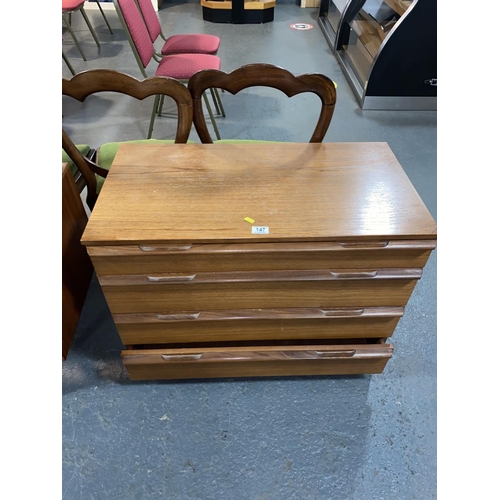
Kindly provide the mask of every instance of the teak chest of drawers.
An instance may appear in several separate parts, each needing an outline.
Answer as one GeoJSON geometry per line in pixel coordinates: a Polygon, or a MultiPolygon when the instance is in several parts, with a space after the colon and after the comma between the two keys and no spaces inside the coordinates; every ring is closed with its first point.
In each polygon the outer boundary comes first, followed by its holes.
{"type": "Polygon", "coordinates": [[[90,256],[124,346],[122,358],[131,379],[161,379],[292,375],[369,374],[382,372],[394,349],[386,340],[391,337],[436,242],[436,224],[386,143],[345,143],[289,144],[160,144],[121,144],[82,238],[90,256]]]}

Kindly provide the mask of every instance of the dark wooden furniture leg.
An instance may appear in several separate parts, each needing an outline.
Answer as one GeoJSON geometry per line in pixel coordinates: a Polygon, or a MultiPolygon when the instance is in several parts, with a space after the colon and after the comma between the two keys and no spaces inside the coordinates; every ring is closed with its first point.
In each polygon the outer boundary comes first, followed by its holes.
{"type": "Polygon", "coordinates": [[[64,162],[62,170],[62,293],[62,359],[66,359],[80,316],[83,305],[93,272],[93,267],[85,248],[79,241],[87,223],[87,216],[68,165],[64,162]]]}

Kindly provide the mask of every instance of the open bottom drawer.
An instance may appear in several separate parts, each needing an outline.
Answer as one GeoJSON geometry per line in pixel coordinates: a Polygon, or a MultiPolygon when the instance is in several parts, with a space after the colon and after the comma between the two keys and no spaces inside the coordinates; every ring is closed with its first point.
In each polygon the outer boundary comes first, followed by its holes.
{"type": "Polygon", "coordinates": [[[387,344],[319,345],[300,345],[216,347],[169,349],[130,349],[122,352],[122,358],[132,380],[176,379],[203,378],[279,376],[372,374],[382,372],[393,351],[393,345],[387,344]]]}

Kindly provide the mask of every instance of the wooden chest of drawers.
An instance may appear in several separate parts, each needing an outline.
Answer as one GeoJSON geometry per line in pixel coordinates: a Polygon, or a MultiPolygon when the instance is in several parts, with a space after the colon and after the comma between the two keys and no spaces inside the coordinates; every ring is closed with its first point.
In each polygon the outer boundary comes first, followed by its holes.
{"type": "Polygon", "coordinates": [[[121,145],[82,239],[88,251],[124,346],[122,357],[131,379],[159,379],[293,375],[381,373],[392,354],[393,346],[385,342],[392,335],[432,250],[436,247],[436,224],[386,143],[325,143],[321,144],[121,145]]]}

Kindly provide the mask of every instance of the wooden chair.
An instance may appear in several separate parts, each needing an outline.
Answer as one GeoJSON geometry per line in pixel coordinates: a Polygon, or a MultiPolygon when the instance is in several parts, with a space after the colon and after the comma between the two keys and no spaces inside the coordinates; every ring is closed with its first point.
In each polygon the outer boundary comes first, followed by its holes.
{"type": "MultiPolygon", "coordinates": [[[[229,73],[218,70],[206,70],[198,72],[190,78],[188,84],[193,100],[193,118],[195,127],[202,143],[213,143],[204,118],[201,97],[208,88],[220,88],[234,95],[240,91],[249,87],[262,86],[278,89],[290,97],[306,92],[314,93],[321,99],[322,107],[317,124],[309,142],[318,143],[322,141],[329,127],[334,111],[336,100],[336,91],[334,82],[326,76],[321,74],[304,74],[297,76],[282,68],[273,65],[262,63],[256,63],[243,66],[229,73]]],[[[227,142],[249,142],[241,140],[217,140],[216,143],[227,142]]]]}
{"type": "MultiPolygon", "coordinates": [[[[177,104],[178,118],[175,141],[162,141],[150,140],[157,142],[186,143],[188,139],[192,125],[193,110],[191,97],[187,87],[177,80],[161,76],[151,77],[141,81],[123,73],[114,70],[96,69],[80,73],[70,79],[62,79],[62,94],[83,102],[88,96],[101,92],[112,92],[127,95],[136,99],[141,100],[154,95],[156,104],[160,96],[170,96],[177,104]]],[[[108,173],[113,158],[120,143],[110,143],[102,145],[98,150],[96,161],[83,155],[77,147],[62,128],[62,148],[80,171],[87,189],[86,201],[92,211],[103,183],[108,173]],[[106,162],[101,158],[106,156],[106,162]]],[[[149,142],[144,140],[127,142],[149,142]]]]}
{"type": "MultiPolygon", "coordinates": [[[[155,76],[166,76],[187,83],[190,77],[199,71],[206,69],[220,69],[220,57],[211,54],[193,53],[178,53],[161,57],[156,54],[154,45],[152,41],[143,18],[134,0],[113,0],[119,19],[128,38],[133,53],[144,77],[148,76],[145,69],[152,60],[159,62],[155,72],[155,76]]],[[[203,94],[204,101],[215,129],[215,121],[210,104],[205,94],[203,94]]],[[[155,101],[155,108],[152,112],[160,114],[163,101],[155,101]]],[[[147,137],[151,137],[151,129],[147,137]]]]}

